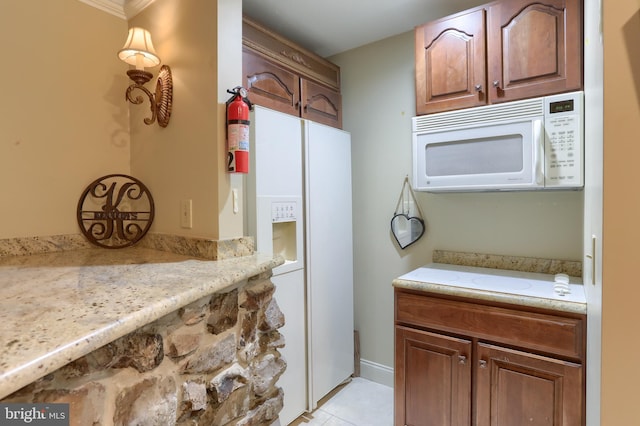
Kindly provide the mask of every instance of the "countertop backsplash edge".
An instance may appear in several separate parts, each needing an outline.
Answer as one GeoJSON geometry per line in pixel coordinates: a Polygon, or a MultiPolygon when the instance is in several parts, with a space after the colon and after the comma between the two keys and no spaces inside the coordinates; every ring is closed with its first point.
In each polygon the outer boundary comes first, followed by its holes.
{"type": "Polygon", "coordinates": [[[582,277],[582,262],[578,261],[551,259],[530,257],[464,252],[460,252],[441,250],[434,250],[432,260],[435,263],[440,263],[465,266],[469,266],[537,273],[553,274],[564,273],[570,276],[578,277],[582,277]]]}
{"type": "MultiPolygon", "coordinates": [[[[255,243],[253,237],[242,237],[217,240],[156,233],[149,233],[135,245],[137,246],[210,260],[221,260],[236,257],[249,256],[255,253],[255,243]]],[[[0,258],[8,256],[22,256],[47,253],[95,248],[81,233],[76,234],[65,234],[45,236],[8,238],[0,240],[0,258]]]]}

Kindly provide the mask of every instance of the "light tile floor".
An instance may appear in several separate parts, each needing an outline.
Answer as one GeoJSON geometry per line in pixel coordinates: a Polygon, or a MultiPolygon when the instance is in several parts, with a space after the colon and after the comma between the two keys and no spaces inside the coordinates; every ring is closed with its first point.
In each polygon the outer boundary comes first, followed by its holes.
{"type": "Polygon", "coordinates": [[[320,425],[327,426],[393,426],[393,388],[370,381],[359,377],[355,377],[335,390],[321,401],[317,409],[311,413],[307,413],[295,420],[290,426],[304,426],[309,425],[316,426],[320,425]]]}

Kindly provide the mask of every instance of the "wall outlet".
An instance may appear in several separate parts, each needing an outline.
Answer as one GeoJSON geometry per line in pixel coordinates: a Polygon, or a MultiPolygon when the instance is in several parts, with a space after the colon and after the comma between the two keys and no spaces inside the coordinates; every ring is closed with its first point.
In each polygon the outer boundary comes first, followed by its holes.
{"type": "Polygon", "coordinates": [[[192,199],[186,200],[181,200],[180,217],[180,221],[181,227],[191,229],[193,225],[192,218],[192,199]]]}

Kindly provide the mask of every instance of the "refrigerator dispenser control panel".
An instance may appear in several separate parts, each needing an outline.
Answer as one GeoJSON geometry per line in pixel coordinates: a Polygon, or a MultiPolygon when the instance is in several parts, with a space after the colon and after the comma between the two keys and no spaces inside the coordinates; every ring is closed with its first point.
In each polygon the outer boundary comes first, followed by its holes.
{"type": "Polygon", "coordinates": [[[297,220],[297,209],[296,202],[273,202],[271,206],[271,214],[273,223],[282,222],[289,222],[297,220]]]}

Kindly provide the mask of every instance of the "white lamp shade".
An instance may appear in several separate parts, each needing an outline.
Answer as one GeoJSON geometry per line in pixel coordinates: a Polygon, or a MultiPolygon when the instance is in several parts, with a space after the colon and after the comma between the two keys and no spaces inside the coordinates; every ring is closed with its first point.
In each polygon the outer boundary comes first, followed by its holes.
{"type": "Polygon", "coordinates": [[[129,64],[134,65],[139,69],[143,69],[145,67],[152,67],[156,66],[160,63],[160,59],[157,55],[153,46],[150,33],[145,29],[138,27],[132,27],[129,30],[127,39],[124,46],[118,53],[118,57],[125,62],[129,64]]]}

